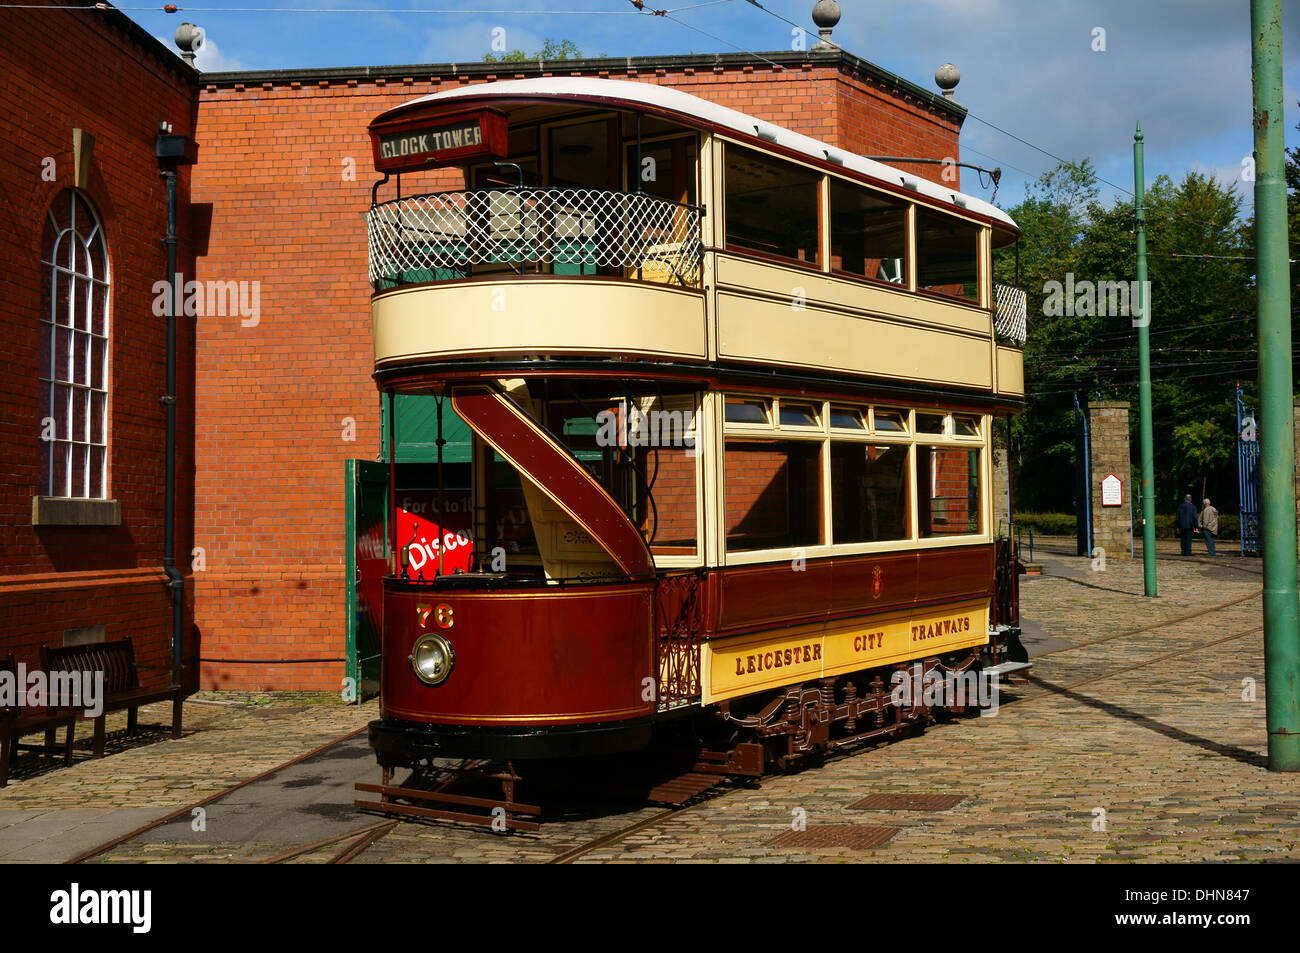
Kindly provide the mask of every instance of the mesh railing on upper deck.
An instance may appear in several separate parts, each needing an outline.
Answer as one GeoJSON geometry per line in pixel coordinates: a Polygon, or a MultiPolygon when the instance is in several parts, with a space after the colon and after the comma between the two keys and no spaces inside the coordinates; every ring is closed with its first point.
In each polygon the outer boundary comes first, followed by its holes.
{"type": "Polygon", "coordinates": [[[522,273],[530,267],[559,274],[594,274],[598,268],[624,270],[626,276],[692,287],[699,285],[703,247],[699,237],[700,209],[644,194],[573,188],[513,188],[435,193],[406,197],[373,206],[367,215],[371,282],[376,289],[402,284],[468,277],[506,266],[522,273]]]}
{"type": "Polygon", "coordinates": [[[1025,344],[1027,332],[1027,293],[1022,289],[994,283],[996,305],[995,330],[997,340],[1021,347],[1025,344]]]}

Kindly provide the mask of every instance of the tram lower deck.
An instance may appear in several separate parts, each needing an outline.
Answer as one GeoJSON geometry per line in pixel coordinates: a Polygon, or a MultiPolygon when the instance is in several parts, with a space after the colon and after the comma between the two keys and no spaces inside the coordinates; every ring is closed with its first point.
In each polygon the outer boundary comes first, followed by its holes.
{"type": "Polygon", "coordinates": [[[396,767],[433,757],[527,758],[583,755],[644,747],[657,723],[707,711],[741,710],[795,685],[816,685],[822,695],[855,701],[870,694],[871,672],[890,673],[919,658],[948,665],[993,658],[989,635],[998,611],[987,453],[993,417],[976,409],[909,406],[897,400],[720,389],[603,378],[518,377],[449,386],[434,398],[472,430],[471,476],[472,526],[458,538],[413,518],[395,521],[411,538],[397,540],[398,571],[384,582],[383,716],[370,734],[381,761],[396,767]]]}

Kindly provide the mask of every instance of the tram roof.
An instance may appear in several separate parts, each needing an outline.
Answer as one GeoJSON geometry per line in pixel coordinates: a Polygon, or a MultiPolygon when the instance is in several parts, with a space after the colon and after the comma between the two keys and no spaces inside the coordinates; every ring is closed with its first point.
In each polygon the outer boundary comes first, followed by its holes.
{"type": "Polygon", "coordinates": [[[943,186],[885,164],[827,144],[783,127],[668,86],[642,82],[584,77],[551,77],[516,80],[505,80],[462,87],[425,96],[390,109],[374,120],[373,126],[424,106],[469,99],[546,99],[604,103],[613,107],[643,106],[671,114],[685,124],[727,129],[753,139],[761,129],[763,144],[780,146],[825,164],[853,171],[873,180],[896,187],[910,180],[915,183],[915,192],[957,212],[970,211],[1016,229],[1016,224],[1005,212],[985,200],[943,186]],[[961,198],[965,205],[954,202],[954,197],[961,198]]]}

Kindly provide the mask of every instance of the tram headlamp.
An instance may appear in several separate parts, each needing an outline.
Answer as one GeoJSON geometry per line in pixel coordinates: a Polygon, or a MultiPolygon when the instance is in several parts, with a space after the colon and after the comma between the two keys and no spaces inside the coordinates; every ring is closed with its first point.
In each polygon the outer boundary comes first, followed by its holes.
{"type": "Polygon", "coordinates": [[[454,654],[451,644],[444,636],[432,633],[421,636],[414,644],[408,659],[416,675],[422,682],[431,686],[441,684],[448,676],[454,664],[454,654]]]}

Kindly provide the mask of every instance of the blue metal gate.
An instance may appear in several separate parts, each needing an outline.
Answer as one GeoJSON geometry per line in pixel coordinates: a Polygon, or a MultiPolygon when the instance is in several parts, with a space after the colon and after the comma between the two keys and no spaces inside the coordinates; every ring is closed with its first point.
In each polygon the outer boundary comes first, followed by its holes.
{"type": "Polygon", "coordinates": [[[1237,452],[1240,510],[1240,534],[1242,555],[1260,555],[1259,510],[1260,487],[1258,425],[1255,413],[1242,403],[1242,390],[1238,386],[1236,394],[1237,422],[1237,452]]]}
{"type": "Polygon", "coordinates": [[[1074,398],[1075,436],[1075,500],[1077,555],[1092,557],[1091,467],[1090,452],[1090,430],[1087,414],[1081,409],[1077,393],[1074,398]]]}

